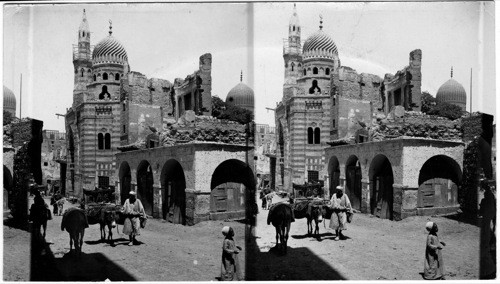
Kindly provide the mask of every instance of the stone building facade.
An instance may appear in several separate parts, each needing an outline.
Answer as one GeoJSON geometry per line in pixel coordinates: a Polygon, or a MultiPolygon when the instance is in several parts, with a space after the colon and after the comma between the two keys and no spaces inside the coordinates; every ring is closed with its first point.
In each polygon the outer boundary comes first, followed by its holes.
{"type": "Polygon", "coordinates": [[[61,177],[61,165],[65,165],[58,162],[66,158],[66,136],[64,132],[60,132],[56,130],[43,130],[42,133],[43,139],[41,151],[41,158],[42,162],[41,166],[42,170],[42,184],[46,185],[50,183],[51,184],[56,181],[60,181],[61,177]]]}
{"type": "Polygon", "coordinates": [[[119,146],[135,143],[143,143],[155,132],[162,129],[164,121],[178,118],[188,110],[203,114],[211,112],[211,54],[205,54],[200,57],[200,69],[183,80],[177,79],[173,84],[167,80],[147,77],[139,72],[131,71],[126,51],[122,44],[112,35],[112,26],[109,27],[109,36],[100,41],[95,47],[90,44],[90,31],[84,10],[83,18],[78,31],[78,43],[73,49],[74,81],[73,104],[66,114],[66,126],[68,155],[66,161],[61,162],[66,164],[66,181],[62,188],[70,195],[81,196],[84,189],[114,186],[118,179],[114,176],[116,165],[116,155],[119,146]]]}
{"type": "Polygon", "coordinates": [[[255,137],[255,174],[270,174],[270,159],[269,155],[276,155],[276,142],[275,140],[276,136],[276,132],[275,127],[270,126],[266,124],[256,124],[255,137]]]}

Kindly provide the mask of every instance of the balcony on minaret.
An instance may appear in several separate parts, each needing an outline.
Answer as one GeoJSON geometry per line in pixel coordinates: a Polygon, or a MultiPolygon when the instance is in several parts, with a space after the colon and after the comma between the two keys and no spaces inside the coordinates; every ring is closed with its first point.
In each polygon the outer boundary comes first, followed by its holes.
{"type": "Polygon", "coordinates": [[[73,47],[73,60],[89,60],[89,62],[92,58],[92,54],[94,47],[94,45],[92,45],[91,44],[89,53],[84,52],[80,52],[80,48],[78,45],[74,44],[73,47]]]}
{"type": "Polygon", "coordinates": [[[96,115],[112,115],[112,107],[110,106],[97,106],[95,107],[96,115]]]}
{"type": "Polygon", "coordinates": [[[283,39],[283,54],[296,54],[300,55],[302,52],[302,45],[304,41],[299,42],[295,43],[296,42],[290,42],[288,38],[284,38],[286,39],[283,39]]]}
{"type": "Polygon", "coordinates": [[[316,100],[312,101],[306,101],[306,103],[305,101],[306,109],[322,109],[322,101],[316,100]]]}

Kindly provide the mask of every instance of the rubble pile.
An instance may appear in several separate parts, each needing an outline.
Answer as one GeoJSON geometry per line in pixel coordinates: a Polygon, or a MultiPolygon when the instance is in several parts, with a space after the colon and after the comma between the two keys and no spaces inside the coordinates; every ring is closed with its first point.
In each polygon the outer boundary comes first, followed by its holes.
{"type": "Polygon", "coordinates": [[[369,129],[370,141],[379,141],[401,137],[415,137],[453,141],[461,141],[462,137],[461,120],[459,119],[453,121],[446,118],[428,115],[418,112],[406,112],[402,118],[395,119],[390,117],[386,118],[377,115],[376,121],[369,129]]]}

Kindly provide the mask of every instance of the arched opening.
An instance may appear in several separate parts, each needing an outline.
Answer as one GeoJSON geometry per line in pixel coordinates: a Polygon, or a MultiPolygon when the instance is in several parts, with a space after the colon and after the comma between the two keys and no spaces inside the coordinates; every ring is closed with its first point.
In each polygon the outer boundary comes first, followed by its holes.
{"type": "Polygon", "coordinates": [[[104,136],[104,148],[107,149],[111,149],[111,137],[110,133],[106,133],[104,136]]]}
{"type": "Polygon", "coordinates": [[[245,212],[246,196],[250,197],[255,196],[256,183],[253,171],[247,164],[239,160],[231,159],[223,162],[216,168],[212,176],[210,188],[211,188],[210,207],[211,216],[217,216],[217,213],[230,212],[240,212],[244,215],[245,212]]]}
{"type": "Polygon", "coordinates": [[[307,71],[305,68],[303,71],[303,75],[306,76],[307,75],[307,71]]]}
{"type": "Polygon", "coordinates": [[[314,130],[314,144],[320,144],[320,128],[316,127],[314,130]]]}
{"type": "Polygon", "coordinates": [[[102,85],[102,90],[100,94],[99,95],[99,99],[101,100],[106,99],[110,99],[110,94],[108,92],[107,87],[105,84],[103,87],[102,85]]]}
{"type": "Polygon", "coordinates": [[[13,180],[12,175],[9,169],[4,165],[3,168],[3,204],[4,212],[8,207],[10,210],[9,202],[11,195],[12,197],[12,192],[13,180]]]}
{"type": "Polygon", "coordinates": [[[108,80],[108,75],[105,71],[105,73],[103,73],[103,78],[102,76],[103,80],[108,80]]]}
{"type": "Polygon", "coordinates": [[[315,67],[313,69],[313,74],[318,74],[318,69],[319,68],[315,67]]]}
{"type": "Polygon", "coordinates": [[[328,166],[329,180],[329,194],[330,198],[336,191],[336,187],[340,184],[340,169],[339,162],[336,156],[334,156],[330,158],[328,166]]]}
{"type": "Polygon", "coordinates": [[[121,74],[117,73],[115,75],[115,80],[119,81],[118,80],[120,79],[120,75],[121,74]]]}
{"type": "Polygon", "coordinates": [[[394,182],[392,166],[389,160],[386,156],[380,154],[375,156],[370,165],[369,175],[370,181],[370,213],[380,218],[393,220],[393,186],[394,182]]]}
{"type": "Polygon", "coordinates": [[[330,75],[330,68],[326,68],[325,71],[325,75],[330,75]]]}
{"type": "Polygon", "coordinates": [[[292,62],[291,65],[291,71],[294,71],[295,64],[292,62]]]}
{"type": "Polygon", "coordinates": [[[82,67],[81,72],[81,77],[84,77],[84,70],[82,67]]]}
{"type": "Polygon", "coordinates": [[[446,207],[458,205],[458,186],[461,182],[462,174],[459,164],[453,159],[444,155],[438,155],[430,158],[426,161],[420,170],[418,181],[419,185],[417,207],[421,208],[430,207],[446,207]]]}
{"type": "Polygon", "coordinates": [[[120,166],[119,174],[120,188],[120,192],[121,204],[123,205],[125,201],[128,197],[131,190],[131,170],[129,164],[126,162],[122,162],[120,166]]]}
{"type": "Polygon", "coordinates": [[[308,135],[307,133],[308,140],[308,144],[313,144],[314,142],[314,136],[313,129],[314,128],[310,127],[308,129],[308,135]]]}
{"type": "Polygon", "coordinates": [[[317,80],[313,80],[312,83],[312,85],[310,89],[309,90],[309,94],[313,94],[317,92],[320,93],[321,93],[321,89],[319,88],[317,80]]]}
{"type": "Polygon", "coordinates": [[[346,185],[345,192],[348,196],[351,202],[352,208],[359,210],[361,209],[361,182],[362,176],[360,163],[358,159],[355,155],[351,155],[348,159],[346,163],[346,174],[345,172],[346,180],[346,185]]]}
{"type": "Polygon", "coordinates": [[[295,31],[295,26],[293,26],[293,31],[295,31]]]}
{"type": "Polygon", "coordinates": [[[143,160],[139,165],[137,171],[137,196],[141,201],[144,207],[146,214],[151,215],[153,214],[153,184],[154,182],[153,177],[152,168],[148,161],[143,160]]]}
{"type": "Polygon", "coordinates": [[[104,135],[101,133],[99,133],[98,136],[98,149],[100,150],[104,149],[104,135]]]}
{"type": "Polygon", "coordinates": [[[93,80],[96,81],[97,77],[94,73],[93,78],[93,80]]]}
{"type": "Polygon", "coordinates": [[[186,225],[186,192],[185,194],[186,184],[184,171],[181,165],[177,160],[171,159],[164,164],[161,174],[162,200],[162,218],[172,223],[186,225]]]}

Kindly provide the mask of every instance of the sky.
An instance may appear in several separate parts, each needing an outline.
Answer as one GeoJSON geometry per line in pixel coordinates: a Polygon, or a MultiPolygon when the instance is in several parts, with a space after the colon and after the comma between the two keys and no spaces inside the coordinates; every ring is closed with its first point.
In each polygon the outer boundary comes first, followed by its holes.
{"type": "MultiPolygon", "coordinates": [[[[175,78],[184,78],[198,69],[199,56],[208,52],[212,54],[212,94],[224,99],[229,91],[240,81],[240,72],[243,72],[243,82],[255,90],[255,122],[274,125],[274,112],[265,108],[273,108],[281,101],[284,78],[283,41],[288,35],[288,23],[293,11],[293,3],[263,3],[117,4],[71,4],[5,5],[3,13],[3,84],[16,94],[19,114],[20,73],[22,75],[22,115],[44,120],[44,129],[64,130],[64,119],[56,117],[56,113],[64,114],[72,103],[73,79],[72,45],[77,44],[77,32],[85,8],[91,32],[91,44],[95,45],[108,35],[109,20],[113,21],[113,35],[126,49],[131,69],[147,76],[165,79],[173,82],[175,78]]],[[[409,64],[409,52],[415,49],[422,49],[422,90],[435,95],[440,86],[450,78],[450,68],[454,69],[454,79],[463,85],[467,93],[467,110],[469,110],[470,74],[472,67],[472,110],[496,114],[495,90],[494,3],[463,2],[377,3],[306,3],[298,2],[297,11],[302,29],[302,42],[319,29],[319,14],[323,17],[323,29],[336,43],[342,65],[352,67],[359,73],[373,73],[383,78],[386,73],[394,74],[409,64]]]]}

